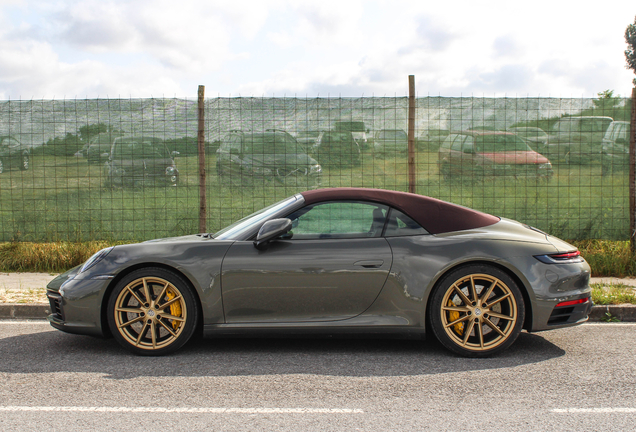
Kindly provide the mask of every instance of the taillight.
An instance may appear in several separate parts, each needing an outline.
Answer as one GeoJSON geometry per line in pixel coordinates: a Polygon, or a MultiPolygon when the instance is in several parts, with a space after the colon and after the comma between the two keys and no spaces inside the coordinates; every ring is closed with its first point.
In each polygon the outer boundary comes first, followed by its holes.
{"type": "Polygon", "coordinates": [[[557,304],[555,307],[559,307],[572,306],[574,305],[587,303],[589,300],[589,298],[585,298],[581,299],[562,302],[557,304]]]}
{"type": "Polygon", "coordinates": [[[560,252],[555,254],[539,255],[535,256],[538,260],[544,263],[549,264],[558,264],[579,263],[584,261],[580,254],[580,251],[576,250],[577,251],[565,252],[560,252]]]}

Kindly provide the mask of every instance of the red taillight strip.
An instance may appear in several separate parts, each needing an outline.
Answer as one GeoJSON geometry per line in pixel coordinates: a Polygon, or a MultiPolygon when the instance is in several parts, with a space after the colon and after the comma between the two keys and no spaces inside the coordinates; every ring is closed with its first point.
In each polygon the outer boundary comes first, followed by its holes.
{"type": "Polygon", "coordinates": [[[573,305],[587,303],[589,300],[589,298],[585,298],[576,300],[568,301],[567,301],[559,303],[554,307],[557,307],[571,306],[573,305]]]}
{"type": "Polygon", "coordinates": [[[557,254],[553,254],[549,255],[551,258],[556,259],[570,259],[575,258],[580,256],[580,251],[576,250],[578,251],[563,253],[557,254]]]}

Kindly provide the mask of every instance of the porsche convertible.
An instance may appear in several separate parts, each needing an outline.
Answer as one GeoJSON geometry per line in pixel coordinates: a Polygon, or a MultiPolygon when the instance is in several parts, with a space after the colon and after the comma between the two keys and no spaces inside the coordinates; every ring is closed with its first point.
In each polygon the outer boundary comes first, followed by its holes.
{"type": "Polygon", "coordinates": [[[217,232],[154,240],[102,249],[84,263],[55,278],[46,288],[52,313],[47,319],[54,328],[70,333],[113,337],[125,348],[138,355],[163,355],[179,349],[198,331],[204,335],[274,333],[352,334],[356,333],[399,334],[420,338],[426,334],[433,335],[449,350],[461,356],[482,357],[499,353],[514,343],[523,328],[530,333],[585,323],[591,308],[588,265],[574,246],[525,224],[420,195],[376,189],[336,188],[312,190],[291,196],[254,213],[217,232]]]}

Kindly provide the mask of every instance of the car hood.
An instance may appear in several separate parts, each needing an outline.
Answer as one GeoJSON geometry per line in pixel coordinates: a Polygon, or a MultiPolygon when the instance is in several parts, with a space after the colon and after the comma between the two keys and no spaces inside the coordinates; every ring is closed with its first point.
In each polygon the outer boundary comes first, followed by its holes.
{"type": "Polygon", "coordinates": [[[250,162],[255,165],[265,167],[299,166],[304,166],[302,167],[319,164],[317,161],[306,154],[273,154],[251,155],[245,157],[245,160],[250,162]]]}
{"type": "Polygon", "coordinates": [[[533,151],[511,151],[509,152],[477,153],[481,156],[497,164],[544,164],[550,161],[544,156],[533,151]]]}
{"type": "Polygon", "coordinates": [[[122,168],[128,172],[135,172],[139,171],[154,172],[160,174],[164,173],[166,168],[170,166],[174,166],[174,161],[168,157],[164,159],[134,159],[122,160],[118,159],[110,162],[112,165],[118,168],[122,168]]]}

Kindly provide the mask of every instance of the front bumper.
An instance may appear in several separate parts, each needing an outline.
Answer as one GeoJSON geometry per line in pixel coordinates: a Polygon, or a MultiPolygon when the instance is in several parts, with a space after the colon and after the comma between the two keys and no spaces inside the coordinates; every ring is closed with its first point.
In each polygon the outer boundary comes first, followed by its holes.
{"type": "Polygon", "coordinates": [[[47,318],[52,327],[68,333],[98,336],[104,336],[105,332],[102,325],[102,312],[101,308],[103,297],[110,280],[98,279],[76,279],[76,268],[57,277],[47,285],[47,296],[52,312],[47,318]]]}

